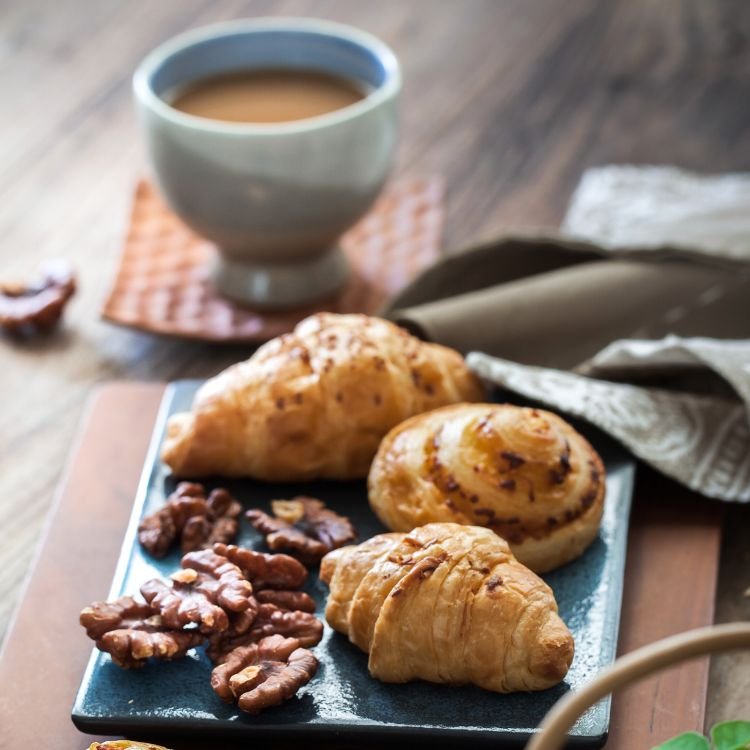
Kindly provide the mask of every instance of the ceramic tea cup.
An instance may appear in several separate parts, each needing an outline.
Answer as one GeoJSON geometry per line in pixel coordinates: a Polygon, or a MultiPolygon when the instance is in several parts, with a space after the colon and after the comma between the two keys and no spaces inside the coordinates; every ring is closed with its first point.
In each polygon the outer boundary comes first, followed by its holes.
{"type": "Polygon", "coordinates": [[[348,266],[336,240],[370,208],[388,175],[397,142],[397,101],[401,85],[400,67],[391,49],[368,33],[340,24],[311,19],[265,18],[227,22],[193,30],[165,42],[145,58],[132,78],[136,108],[156,181],[169,206],[196,232],[214,242],[220,250],[214,276],[219,292],[241,302],[268,308],[292,307],[332,293],[346,281],[348,266]],[[321,72],[351,81],[363,88],[364,97],[349,106],[310,118],[276,123],[235,123],[187,114],[170,105],[172,94],[196,81],[228,72],[271,69],[321,72]]]}

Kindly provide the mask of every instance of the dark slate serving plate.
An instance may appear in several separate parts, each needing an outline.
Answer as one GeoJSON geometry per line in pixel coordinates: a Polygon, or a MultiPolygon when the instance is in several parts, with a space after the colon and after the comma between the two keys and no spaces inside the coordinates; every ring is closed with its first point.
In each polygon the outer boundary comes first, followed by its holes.
{"type": "MultiPolygon", "coordinates": [[[[634,463],[619,447],[600,433],[579,425],[601,454],[607,469],[607,494],[600,536],[581,558],[544,577],[555,592],[561,615],[575,637],[576,654],[565,682],[545,692],[501,695],[466,686],[460,688],[417,682],[405,685],[386,685],[368,677],[367,656],[326,625],[325,637],[315,650],[321,664],[317,676],[289,702],[252,718],[221,702],[209,686],[210,663],[201,648],[177,663],[151,664],[140,670],[121,670],[105,655],[93,650],[71,713],[75,726],[86,732],[150,738],[180,735],[208,735],[215,741],[271,739],[325,743],[327,747],[345,742],[361,744],[422,740],[455,746],[461,742],[498,747],[517,747],[524,744],[550,707],[567,691],[579,686],[614,659],[618,630],[634,463]]],[[[159,561],[151,558],[137,543],[136,533],[139,517],[160,507],[175,484],[158,457],[166,419],[173,412],[189,409],[198,381],[181,381],[169,387],[164,398],[109,596],[137,593],[141,583],[155,576],[166,577],[180,565],[178,551],[159,561]]],[[[247,507],[266,507],[270,499],[304,493],[323,498],[334,509],[352,518],[363,539],[385,530],[368,508],[365,482],[312,482],[301,485],[269,484],[249,480],[229,481],[218,479],[205,484],[228,487],[247,507]]],[[[601,747],[607,738],[610,704],[606,699],[585,713],[572,729],[570,747],[601,747]]],[[[327,590],[314,572],[306,588],[318,601],[318,615],[322,617],[327,590]]],[[[263,549],[261,537],[243,521],[239,543],[263,549]]]]}

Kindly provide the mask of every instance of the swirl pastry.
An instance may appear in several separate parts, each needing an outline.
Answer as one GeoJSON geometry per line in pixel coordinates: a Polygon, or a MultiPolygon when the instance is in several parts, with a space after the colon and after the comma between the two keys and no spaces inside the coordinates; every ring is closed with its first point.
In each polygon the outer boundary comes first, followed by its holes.
{"type": "Polygon", "coordinates": [[[552,590],[537,576],[515,559],[507,543],[487,528],[437,522],[408,532],[379,535],[357,546],[345,547],[327,554],[321,565],[321,578],[331,586],[325,615],[330,625],[368,654],[370,675],[385,682],[406,682],[416,679],[453,684],[472,683],[489,690],[503,692],[545,689],[563,680],[572,660],[574,648],[572,636],[558,615],[552,590]]]}
{"type": "Polygon", "coordinates": [[[458,404],[413,417],[396,427],[384,438],[372,465],[368,482],[370,505],[385,526],[398,532],[435,521],[487,526],[508,541],[516,557],[535,572],[546,572],[579,556],[597,535],[603,508],[605,480],[603,462],[589,443],[563,419],[545,410],[494,404],[458,404]]]}
{"type": "Polygon", "coordinates": [[[198,392],[191,412],[174,415],[169,422],[162,457],[176,475],[194,477],[207,475],[248,476],[271,481],[290,481],[317,478],[347,479],[365,477],[382,436],[409,416],[450,403],[479,400],[483,397],[482,387],[456,351],[437,345],[424,343],[385,320],[365,316],[322,313],[303,320],[292,332],[266,343],[248,360],[233,366],[207,382],[198,392]]]}

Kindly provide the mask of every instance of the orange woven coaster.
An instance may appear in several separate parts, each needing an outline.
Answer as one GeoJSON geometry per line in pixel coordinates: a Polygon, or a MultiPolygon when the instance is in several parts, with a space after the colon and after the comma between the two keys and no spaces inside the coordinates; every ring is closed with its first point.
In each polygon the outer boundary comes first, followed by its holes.
{"type": "Polygon", "coordinates": [[[342,238],[341,244],[351,264],[350,279],[344,288],[332,297],[292,311],[274,312],[253,310],[219,296],[210,280],[210,264],[216,249],[212,244],[194,234],[167,207],[149,181],[140,181],[136,188],[130,223],[114,285],[103,307],[102,316],[108,321],[150,332],[206,341],[234,343],[258,343],[288,331],[302,318],[318,310],[374,313],[391,296],[439,257],[442,234],[444,185],[441,177],[402,179],[390,185],[370,212],[342,238]]]}

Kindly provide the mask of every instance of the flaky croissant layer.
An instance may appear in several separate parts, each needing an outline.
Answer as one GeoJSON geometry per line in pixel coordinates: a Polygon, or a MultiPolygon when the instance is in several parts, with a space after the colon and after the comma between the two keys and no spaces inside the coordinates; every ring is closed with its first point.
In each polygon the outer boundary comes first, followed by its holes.
{"type": "Polygon", "coordinates": [[[402,532],[423,524],[442,521],[487,526],[508,541],[516,558],[536,572],[546,572],[579,556],[597,536],[605,495],[605,473],[602,461],[588,441],[561,417],[547,411],[504,404],[456,404],[412,417],[391,430],[382,441],[367,480],[370,505],[387,528],[402,532]]]}
{"type": "Polygon", "coordinates": [[[441,346],[424,343],[388,321],[362,315],[320,313],[301,321],[294,331],[264,344],[249,360],[233,366],[208,381],[198,392],[191,412],[174,415],[169,422],[162,457],[176,475],[196,477],[205,475],[246,476],[273,481],[292,481],[319,478],[347,479],[365,477],[380,440],[391,428],[412,415],[450,403],[481,400],[484,392],[477,378],[468,369],[459,353],[441,346]]]}
{"type": "Polygon", "coordinates": [[[417,679],[458,685],[472,683],[489,690],[503,692],[541,690],[560,682],[568,671],[574,652],[573,638],[559,616],[552,591],[541,579],[515,559],[506,542],[489,529],[448,523],[434,523],[403,533],[381,534],[358,545],[339,549],[324,557],[320,577],[331,586],[325,615],[330,625],[368,654],[371,676],[386,682],[405,682],[417,679]]]}

